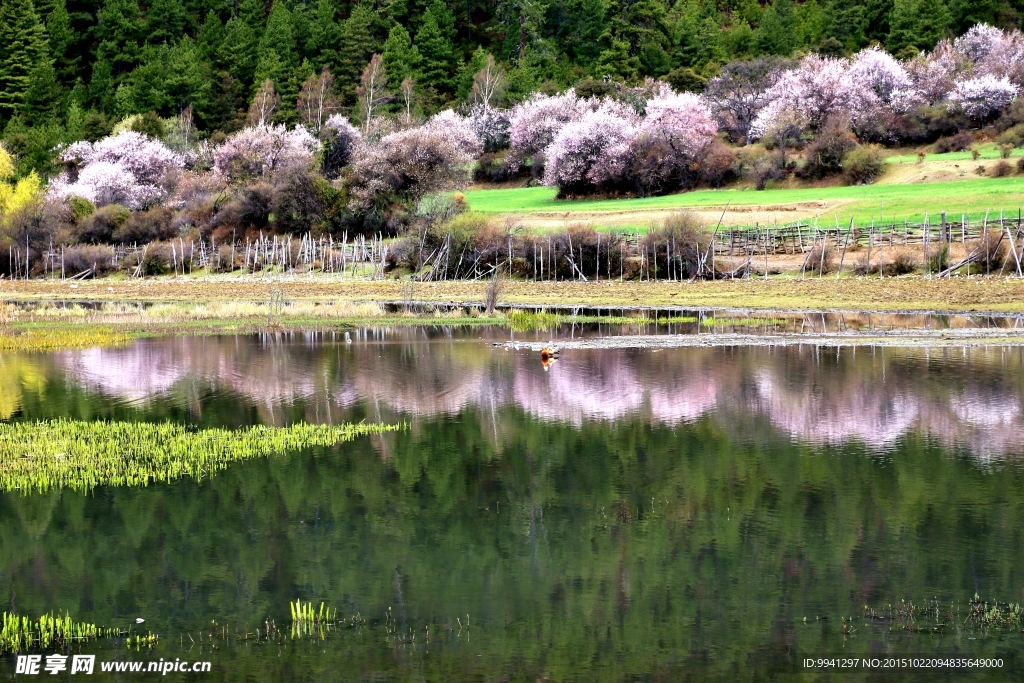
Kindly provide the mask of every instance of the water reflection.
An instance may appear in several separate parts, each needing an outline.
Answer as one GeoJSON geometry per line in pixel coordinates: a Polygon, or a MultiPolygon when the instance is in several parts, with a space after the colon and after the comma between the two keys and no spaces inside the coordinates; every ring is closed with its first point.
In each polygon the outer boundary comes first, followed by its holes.
{"type": "MultiPolygon", "coordinates": [[[[908,432],[921,432],[985,458],[1021,452],[1024,348],[936,349],[734,348],[574,351],[562,353],[558,363],[545,368],[537,354],[496,348],[480,337],[501,333],[400,328],[363,331],[351,345],[336,337],[296,334],[143,340],[127,348],[71,351],[39,356],[0,356],[6,370],[0,389],[0,407],[8,417],[20,410],[24,391],[41,392],[40,383],[66,385],[111,399],[126,407],[164,406],[185,411],[193,419],[228,399],[251,409],[259,421],[281,424],[298,418],[317,422],[392,416],[413,419],[456,415],[470,407],[490,411],[510,405],[543,420],[579,425],[588,420],[612,421],[634,417],[669,426],[710,414],[760,416],[790,438],[813,442],[859,441],[883,449],[908,432]]],[[[60,409],[39,405],[42,414],[60,409]]]]}

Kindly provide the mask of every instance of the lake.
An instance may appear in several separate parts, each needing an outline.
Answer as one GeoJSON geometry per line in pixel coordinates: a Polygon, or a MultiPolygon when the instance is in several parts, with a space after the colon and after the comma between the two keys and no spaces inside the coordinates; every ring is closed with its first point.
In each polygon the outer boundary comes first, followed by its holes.
{"type": "MultiPolygon", "coordinates": [[[[107,638],[81,647],[100,659],[209,660],[213,670],[189,681],[650,681],[861,680],[864,671],[832,676],[805,673],[804,658],[932,655],[1001,658],[1005,668],[956,673],[955,680],[1003,680],[1024,675],[1022,626],[996,628],[972,617],[971,600],[1012,604],[1024,600],[1024,348],[743,347],[568,351],[546,367],[536,353],[502,348],[511,333],[501,328],[381,327],[339,332],[144,339],[127,347],[41,354],[0,354],[0,420],[19,421],[64,417],[80,420],[170,421],[199,428],[360,421],[403,424],[402,430],[326,447],[236,463],[211,478],[137,487],[0,494],[0,593],[6,610],[31,615],[61,611],[79,620],[158,634],[157,645],[137,650],[107,638]],[[337,608],[341,621],[323,632],[293,638],[288,604],[297,599],[337,608]]],[[[7,655],[0,676],[14,678],[14,657],[7,655]]],[[[904,680],[906,672],[887,672],[869,680],[904,680]]]]}

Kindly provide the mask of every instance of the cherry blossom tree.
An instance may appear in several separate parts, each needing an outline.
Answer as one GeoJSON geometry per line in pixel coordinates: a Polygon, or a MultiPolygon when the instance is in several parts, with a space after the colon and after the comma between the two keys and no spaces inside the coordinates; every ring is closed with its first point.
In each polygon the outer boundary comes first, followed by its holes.
{"type": "Polygon", "coordinates": [[[320,146],[318,142],[302,125],[290,130],[282,125],[264,125],[245,128],[228,138],[213,154],[214,169],[232,181],[237,181],[269,176],[278,169],[298,165],[310,165],[320,146]]]}
{"type": "Polygon", "coordinates": [[[861,51],[854,56],[849,68],[849,76],[862,87],[866,88],[873,92],[881,102],[887,104],[891,101],[893,93],[910,88],[912,83],[910,76],[905,67],[891,55],[877,47],[871,47],[861,51]]]}
{"type": "Polygon", "coordinates": [[[92,143],[81,141],[68,146],[57,156],[65,165],[65,171],[51,181],[49,191],[50,196],[63,198],[74,195],[83,197],[98,205],[118,203],[133,209],[143,208],[165,196],[174,172],[184,167],[184,158],[159,141],[133,131],[125,131],[92,143]]]}
{"type": "Polygon", "coordinates": [[[949,98],[952,106],[961,109],[971,120],[982,121],[991,117],[1012,103],[1018,92],[1018,87],[1010,82],[1006,77],[998,78],[992,75],[984,75],[979,77],[962,80],[957,82],[949,98]]]}
{"type": "Polygon", "coordinates": [[[621,109],[603,107],[586,113],[579,120],[570,122],[562,127],[544,152],[546,160],[544,179],[546,185],[558,187],[561,195],[585,194],[598,188],[612,186],[620,182],[629,162],[630,146],[640,133],[638,117],[634,114],[630,115],[621,109]]]}
{"type": "Polygon", "coordinates": [[[510,126],[509,115],[507,111],[493,108],[482,104],[473,105],[469,113],[468,119],[485,152],[492,152],[509,147],[509,132],[510,126]]]}
{"type": "Polygon", "coordinates": [[[338,176],[342,168],[348,165],[357,148],[362,142],[362,136],[360,132],[347,118],[340,114],[333,114],[325,123],[321,130],[321,136],[324,141],[321,169],[325,176],[332,179],[338,176]]]}
{"type": "Polygon", "coordinates": [[[751,141],[751,128],[756,117],[772,100],[771,89],[783,71],[787,62],[776,58],[761,58],[752,60],[733,62],[723,67],[722,72],[708,83],[704,96],[722,128],[738,138],[743,138],[748,145],[751,141]]]}
{"type": "Polygon", "coordinates": [[[353,177],[350,187],[352,194],[351,206],[354,210],[364,212],[396,202],[411,206],[426,194],[453,189],[469,182],[470,166],[481,150],[481,145],[468,121],[451,110],[446,110],[431,118],[422,126],[390,133],[377,141],[358,146],[352,165],[353,177]]]}
{"type": "MultiPolygon", "coordinates": [[[[536,94],[527,100],[514,106],[509,114],[509,142],[510,152],[507,162],[513,170],[518,169],[521,164],[531,157],[543,157],[543,151],[554,139],[557,133],[568,123],[577,120],[587,111],[591,109],[586,102],[577,97],[574,90],[570,89],[559,95],[551,96],[536,94]]],[[[542,158],[533,160],[536,167],[542,166],[543,162],[542,158]]]]}

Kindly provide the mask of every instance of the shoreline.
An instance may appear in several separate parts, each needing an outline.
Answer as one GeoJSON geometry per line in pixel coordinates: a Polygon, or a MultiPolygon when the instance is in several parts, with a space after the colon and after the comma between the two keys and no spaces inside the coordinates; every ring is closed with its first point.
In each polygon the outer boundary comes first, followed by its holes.
{"type": "Polygon", "coordinates": [[[626,335],[584,339],[554,339],[544,342],[509,341],[502,345],[507,350],[541,352],[545,347],[556,352],[571,350],[634,349],[659,349],[700,347],[757,346],[766,347],[789,346],[938,348],[961,347],[1024,347],[1024,329],[910,330],[889,332],[841,333],[768,333],[761,335],[734,333],[711,333],[676,335],[626,335]]]}
{"type": "MultiPolygon", "coordinates": [[[[1024,279],[998,276],[941,279],[918,276],[885,277],[802,278],[782,276],[762,279],[678,282],[660,281],[539,282],[507,280],[498,304],[502,308],[605,308],[638,310],[685,309],[802,313],[806,312],[941,315],[1024,315],[1024,279]]],[[[138,280],[104,279],[71,282],[55,280],[0,281],[0,300],[12,303],[49,302],[113,302],[194,303],[240,301],[264,304],[277,295],[290,302],[333,303],[342,301],[396,305],[483,306],[487,281],[412,282],[408,280],[348,280],[329,275],[281,276],[272,278],[225,276],[198,278],[164,277],[138,280]]]]}

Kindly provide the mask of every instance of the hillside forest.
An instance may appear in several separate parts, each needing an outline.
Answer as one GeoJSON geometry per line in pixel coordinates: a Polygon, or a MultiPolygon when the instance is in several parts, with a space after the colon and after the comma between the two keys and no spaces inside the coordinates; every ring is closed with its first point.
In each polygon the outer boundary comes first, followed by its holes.
{"type": "MultiPolygon", "coordinates": [[[[1024,142],[1024,104],[1016,99],[1024,80],[1024,37],[1017,27],[1022,3],[920,0],[725,2],[642,0],[506,0],[450,4],[442,0],[384,0],[374,4],[316,1],[109,0],[101,5],[75,0],[1,0],[0,10],[0,249],[10,254],[0,271],[26,275],[51,246],[243,239],[261,234],[377,234],[387,237],[449,220],[466,208],[452,191],[476,181],[547,184],[562,196],[649,196],[743,181],[760,190],[790,178],[869,184],[883,172],[883,146],[934,145],[934,151],[967,150],[977,139],[995,140],[1007,157],[1024,142]]],[[[1004,162],[997,171],[1005,176],[1019,171],[1004,162]]]]}

